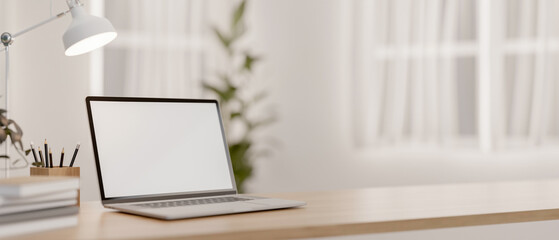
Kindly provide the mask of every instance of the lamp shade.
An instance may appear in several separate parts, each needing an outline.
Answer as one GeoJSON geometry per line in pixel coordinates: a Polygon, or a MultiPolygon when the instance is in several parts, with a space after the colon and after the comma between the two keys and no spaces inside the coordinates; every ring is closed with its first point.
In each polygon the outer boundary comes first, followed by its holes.
{"type": "Polygon", "coordinates": [[[80,55],[81,54],[86,53],[101,47],[107,44],[116,38],[117,34],[112,24],[107,19],[94,16],[87,14],[81,6],[75,6],[70,11],[73,18],[72,22],[66,31],[63,36],[63,40],[65,48],[65,55],[70,56],[80,55]]]}

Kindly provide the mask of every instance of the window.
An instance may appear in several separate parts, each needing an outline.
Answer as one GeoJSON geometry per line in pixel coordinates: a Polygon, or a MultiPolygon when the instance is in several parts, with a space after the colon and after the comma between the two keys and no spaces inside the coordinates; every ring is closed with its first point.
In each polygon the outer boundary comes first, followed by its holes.
{"type": "Polygon", "coordinates": [[[559,84],[554,65],[557,60],[557,47],[558,31],[551,27],[556,21],[555,11],[559,10],[559,2],[544,0],[535,1],[523,0],[500,1],[464,0],[433,0],[425,1],[403,0],[355,0],[353,4],[354,34],[353,103],[354,145],[360,148],[409,145],[416,146],[434,145],[440,147],[473,147],[485,150],[550,145],[559,135],[559,84]]]}

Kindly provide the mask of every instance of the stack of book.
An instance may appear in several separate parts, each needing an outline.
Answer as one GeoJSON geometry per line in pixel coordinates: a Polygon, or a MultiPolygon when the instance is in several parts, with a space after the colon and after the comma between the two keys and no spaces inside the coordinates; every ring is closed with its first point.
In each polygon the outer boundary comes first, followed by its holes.
{"type": "Polygon", "coordinates": [[[77,212],[78,214],[77,200],[79,185],[79,178],[71,177],[45,176],[31,176],[29,177],[20,177],[4,179],[0,179],[0,237],[4,237],[55,229],[77,225],[77,212]]]}

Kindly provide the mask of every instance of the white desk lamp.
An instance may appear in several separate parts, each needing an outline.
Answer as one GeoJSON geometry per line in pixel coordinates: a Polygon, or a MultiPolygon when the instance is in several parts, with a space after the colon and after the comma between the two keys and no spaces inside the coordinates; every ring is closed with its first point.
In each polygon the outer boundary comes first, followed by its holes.
{"type": "MultiPolygon", "coordinates": [[[[69,12],[74,19],[63,35],[63,41],[65,49],[65,55],[70,56],[74,56],[86,53],[101,47],[107,44],[116,38],[117,34],[113,26],[107,19],[90,15],[86,13],[80,0],[66,0],[69,9],[45,20],[39,23],[14,34],[6,32],[1,34],[1,41],[4,47],[5,54],[6,58],[5,63],[5,72],[6,94],[4,95],[6,99],[6,109],[8,105],[8,98],[7,94],[8,90],[9,66],[9,48],[15,38],[19,36],[54,20],[66,16],[69,12]]],[[[5,159],[5,169],[6,177],[9,177],[9,159],[5,159]]],[[[8,153],[8,143],[6,143],[6,156],[8,153]]]]}

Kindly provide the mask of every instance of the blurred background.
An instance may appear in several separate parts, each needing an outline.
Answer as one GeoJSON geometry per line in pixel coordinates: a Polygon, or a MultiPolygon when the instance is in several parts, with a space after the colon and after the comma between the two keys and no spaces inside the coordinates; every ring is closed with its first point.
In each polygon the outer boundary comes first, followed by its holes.
{"type": "MultiPolygon", "coordinates": [[[[269,0],[247,1],[242,17],[242,34],[232,45],[238,55],[231,56],[214,29],[232,34],[232,19],[240,1],[212,0],[88,0],[83,3],[94,15],[105,15],[113,24],[120,36],[102,50],[76,57],[64,57],[61,36],[72,18],[64,18],[16,39],[11,49],[11,72],[8,112],[24,129],[23,143],[42,143],[46,137],[53,149],[72,149],[78,141],[82,144],[77,162],[82,169],[81,194],[83,200],[99,199],[95,169],[84,98],[89,95],[167,97],[182,98],[211,98],[220,97],[206,87],[207,83],[220,84],[224,73],[236,75],[241,99],[264,91],[267,95],[245,114],[255,119],[274,115],[274,122],[255,130],[252,140],[265,154],[251,154],[252,175],[245,183],[245,192],[289,192],[388,186],[466,182],[524,180],[559,177],[559,155],[559,73],[554,66],[559,63],[559,31],[554,25],[558,20],[559,2],[552,0],[498,0],[494,1],[458,0],[269,0]],[[256,59],[247,71],[241,71],[234,66],[245,66],[247,55],[256,59]]],[[[66,9],[66,1],[30,0],[2,0],[0,4],[0,30],[16,32],[66,9]]],[[[229,137],[233,138],[247,129],[232,124],[229,137]]],[[[27,175],[27,169],[14,169],[10,175],[27,175]]],[[[0,66],[4,66],[3,54],[0,66]]]]}

